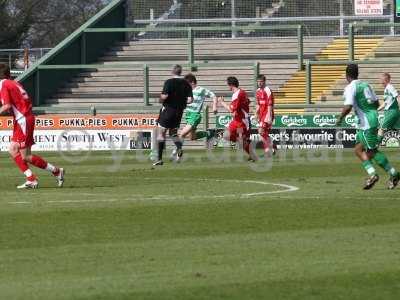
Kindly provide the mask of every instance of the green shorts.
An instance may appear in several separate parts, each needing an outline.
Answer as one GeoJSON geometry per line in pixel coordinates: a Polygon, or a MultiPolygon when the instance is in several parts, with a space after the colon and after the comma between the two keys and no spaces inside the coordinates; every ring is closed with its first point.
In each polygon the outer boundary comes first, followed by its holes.
{"type": "Polygon", "coordinates": [[[378,128],[369,128],[371,129],[363,130],[358,130],[357,134],[356,139],[357,144],[362,144],[366,150],[374,150],[378,148],[379,147],[378,136],[378,128]]]}
{"type": "Polygon", "coordinates": [[[192,129],[196,129],[199,124],[201,123],[202,117],[200,113],[190,112],[186,112],[185,118],[186,120],[187,125],[190,125],[194,128],[192,129]]]}
{"type": "Polygon", "coordinates": [[[400,111],[396,109],[390,109],[384,112],[384,119],[381,126],[382,129],[394,129],[395,125],[396,125],[400,118],[400,111]]]}

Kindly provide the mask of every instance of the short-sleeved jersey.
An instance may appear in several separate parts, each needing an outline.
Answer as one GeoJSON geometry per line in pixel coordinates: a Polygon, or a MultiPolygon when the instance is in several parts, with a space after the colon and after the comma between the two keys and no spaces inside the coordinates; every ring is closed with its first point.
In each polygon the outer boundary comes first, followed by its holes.
{"type": "Polygon", "coordinates": [[[18,120],[26,116],[32,115],[32,102],[29,96],[20,83],[13,80],[0,80],[0,97],[2,105],[6,105],[7,104],[11,105],[11,111],[13,115],[15,120],[18,120]]]}
{"type": "Polygon", "coordinates": [[[211,91],[205,88],[198,86],[192,91],[193,93],[193,102],[187,106],[187,110],[188,112],[199,113],[202,111],[204,103],[207,97],[208,98],[214,98],[215,94],[211,91]]]}
{"type": "Polygon", "coordinates": [[[344,97],[344,105],[349,105],[353,106],[355,113],[358,118],[358,128],[364,130],[372,128],[379,128],[378,113],[377,109],[379,105],[378,100],[371,86],[366,82],[358,80],[354,80],[345,88],[344,97]]]}
{"type": "Polygon", "coordinates": [[[274,117],[274,108],[273,110],[274,102],[274,96],[270,88],[266,87],[263,89],[259,88],[256,93],[256,96],[257,104],[259,107],[258,115],[259,119],[258,121],[261,122],[266,123],[268,119],[269,115],[271,117],[271,121],[273,121],[274,117]]]}
{"type": "Polygon", "coordinates": [[[388,84],[385,89],[384,94],[385,110],[389,110],[393,109],[395,110],[399,110],[398,97],[399,95],[397,91],[392,84],[388,84]]]}
{"type": "Polygon", "coordinates": [[[232,101],[230,106],[234,121],[239,122],[241,122],[247,124],[249,121],[249,110],[250,112],[249,106],[250,102],[246,92],[244,90],[240,89],[234,93],[232,97],[232,101]]]}
{"type": "Polygon", "coordinates": [[[177,109],[185,109],[187,105],[187,100],[189,97],[193,97],[192,88],[188,82],[182,78],[175,77],[177,78],[172,78],[166,81],[163,88],[162,94],[168,95],[168,97],[163,104],[165,107],[169,107],[177,109]]]}

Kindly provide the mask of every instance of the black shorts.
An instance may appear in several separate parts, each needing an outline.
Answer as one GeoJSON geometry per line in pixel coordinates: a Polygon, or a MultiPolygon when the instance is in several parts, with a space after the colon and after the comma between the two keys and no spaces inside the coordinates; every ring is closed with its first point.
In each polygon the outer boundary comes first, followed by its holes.
{"type": "Polygon", "coordinates": [[[176,129],[180,127],[181,122],[183,114],[184,109],[179,109],[168,107],[163,107],[160,111],[160,116],[159,114],[158,122],[159,126],[160,126],[167,129],[176,129]]]}

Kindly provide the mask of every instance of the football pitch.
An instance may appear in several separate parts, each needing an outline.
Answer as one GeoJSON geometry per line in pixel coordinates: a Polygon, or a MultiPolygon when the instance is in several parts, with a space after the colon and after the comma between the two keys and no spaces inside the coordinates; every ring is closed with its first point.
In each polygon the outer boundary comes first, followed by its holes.
{"type": "MultiPolygon", "coordinates": [[[[153,170],[149,162],[137,162],[133,153],[127,152],[118,165],[110,152],[95,153],[75,164],[55,153],[44,156],[68,169],[64,189],[57,189],[53,178],[39,171],[41,189],[32,191],[16,191],[15,187],[24,180],[5,153],[0,155],[0,299],[147,299],[231,299],[400,299],[400,190],[386,191],[387,176],[380,170],[381,180],[372,191],[362,191],[365,174],[352,152],[346,151],[338,156],[333,152],[311,156],[306,152],[290,152],[273,158],[272,169],[264,161],[253,164],[241,161],[234,152],[223,162],[217,158],[225,154],[217,151],[213,160],[206,159],[206,152],[189,152],[183,164],[169,164],[153,170]]],[[[400,169],[400,151],[386,151],[395,166],[400,169]]]]}

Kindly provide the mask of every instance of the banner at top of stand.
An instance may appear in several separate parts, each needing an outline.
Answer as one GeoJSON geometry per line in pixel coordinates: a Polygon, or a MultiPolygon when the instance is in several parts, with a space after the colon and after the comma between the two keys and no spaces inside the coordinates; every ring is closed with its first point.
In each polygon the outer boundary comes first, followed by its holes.
{"type": "MultiPolygon", "coordinates": [[[[42,115],[36,116],[36,129],[41,129],[52,130],[61,129],[65,130],[70,129],[148,129],[155,128],[158,116],[153,114],[128,114],[124,115],[100,115],[96,116],[82,115],[42,115]]],[[[0,130],[10,130],[13,126],[13,117],[0,117],[0,130]]]]}

